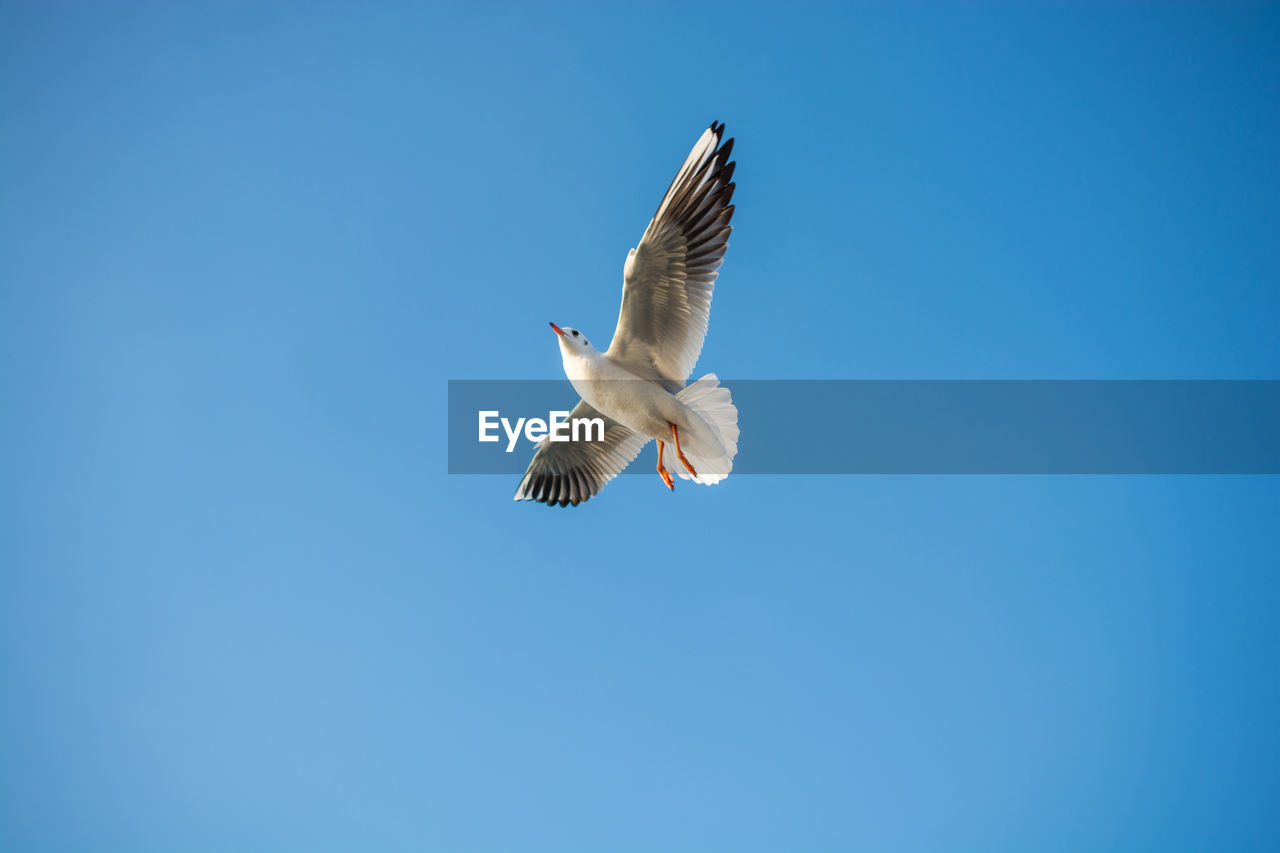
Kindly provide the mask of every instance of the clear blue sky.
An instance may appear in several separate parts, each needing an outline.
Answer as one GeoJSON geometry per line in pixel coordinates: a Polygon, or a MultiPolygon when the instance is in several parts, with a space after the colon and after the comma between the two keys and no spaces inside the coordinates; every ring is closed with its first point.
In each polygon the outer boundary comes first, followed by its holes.
{"type": "Polygon", "coordinates": [[[1280,7],[1141,9],[767,7],[747,4],[560,6],[227,3],[11,4],[0,6],[0,849],[19,851],[1132,851],[1276,850],[1280,830],[1280,477],[746,477],[668,494],[655,476],[624,477],[577,511],[512,503],[513,478],[446,476],[444,409],[448,378],[558,378],[561,368],[548,319],[607,339],[616,316],[622,263],[684,153],[713,118],[738,138],[738,212],[700,369],[740,378],[1280,378],[1280,7]]]}

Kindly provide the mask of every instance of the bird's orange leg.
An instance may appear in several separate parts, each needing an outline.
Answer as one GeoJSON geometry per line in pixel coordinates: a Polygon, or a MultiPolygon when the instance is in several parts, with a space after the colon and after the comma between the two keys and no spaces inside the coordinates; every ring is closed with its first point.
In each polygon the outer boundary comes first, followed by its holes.
{"type": "Polygon", "coordinates": [[[680,447],[680,443],[678,433],[678,428],[675,423],[668,422],[673,435],[677,455],[680,461],[691,475],[696,478],[698,476],[696,471],[684,455],[680,447]]]}
{"type": "Polygon", "coordinates": [[[674,491],[674,485],[672,477],[663,464],[664,442],[660,440],[658,442],[658,457],[657,470],[666,485],[670,490],[674,491]]]}

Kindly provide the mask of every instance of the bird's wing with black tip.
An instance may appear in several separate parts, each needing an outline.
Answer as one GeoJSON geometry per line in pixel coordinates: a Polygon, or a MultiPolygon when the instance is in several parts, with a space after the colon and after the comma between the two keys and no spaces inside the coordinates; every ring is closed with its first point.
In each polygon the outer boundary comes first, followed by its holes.
{"type": "Polygon", "coordinates": [[[548,436],[542,439],[514,496],[514,500],[534,500],[550,505],[575,506],[595,495],[636,457],[649,439],[605,416],[584,401],[580,401],[570,414],[568,420],[600,418],[604,424],[603,441],[583,440],[588,436],[594,438],[599,434],[592,429],[581,432],[578,440],[551,442],[548,436]]]}
{"type": "Polygon", "coordinates": [[[682,387],[695,366],[705,339],[714,284],[726,250],[731,228],[734,163],[729,161],[734,140],[721,142],[725,125],[713,123],[703,134],[676,175],[636,249],[631,250],[624,268],[623,300],[615,334],[607,355],[636,373],[675,389],[682,387]]]}

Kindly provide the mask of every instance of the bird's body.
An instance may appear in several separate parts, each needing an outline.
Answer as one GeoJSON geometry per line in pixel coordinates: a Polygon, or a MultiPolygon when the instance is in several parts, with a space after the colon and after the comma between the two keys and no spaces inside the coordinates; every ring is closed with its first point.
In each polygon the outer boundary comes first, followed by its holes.
{"type": "Polygon", "coordinates": [[[653,439],[665,439],[669,432],[668,423],[676,423],[678,427],[685,427],[689,420],[687,408],[670,392],[657,383],[640,377],[610,359],[606,354],[591,351],[583,353],[562,352],[566,376],[582,399],[602,413],[632,430],[653,439]]]}
{"type": "MultiPolygon", "coordinates": [[[[694,388],[701,390],[716,380],[712,374],[674,395],[657,382],[641,378],[608,356],[587,347],[561,346],[566,376],[584,401],[602,414],[638,435],[663,443],[678,435],[692,462],[692,480],[708,484],[716,482],[729,473],[736,448],[736,409],[732,411],[734,424],[732,437],[720,437],[701,411],[695,408],[685,391],[694,388]]],[[[724,402],[728,402],[728,390],[722,388],[724,402]]]]}
{"type": "Polygon", "coordinates": [[[559,339],[565,373],[582,399],[569,418],[601,417],[606,422],[603,441],[541,442],[514,497],[564,506],[587,500],[631,462],[650,439],[659,442],[658,472],[668,487],[674,489],[670,471],[698,483],[713,484],[728,476],[738,447],[737,411],[726,388],[711,373],[686,386],[706,333],[712,290],[731,230],[734,163],[728,161],[733,141],[721,142],[724,126],[713,123],[694,146],[667,192],[637,248],[630,250],[624,266],[623,300],[617,328],[607,352],[597,351],[579,330],[551,325],[559,339]]]}

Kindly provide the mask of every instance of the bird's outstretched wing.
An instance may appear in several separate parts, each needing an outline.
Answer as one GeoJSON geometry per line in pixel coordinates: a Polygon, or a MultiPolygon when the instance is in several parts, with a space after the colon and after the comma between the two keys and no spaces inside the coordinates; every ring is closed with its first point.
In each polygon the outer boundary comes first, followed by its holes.
{"type": "Polygon", "coordinates": [[[514,500],[533,500],[552,505],[577,505],[595,495],[636,457],[649,439],[602,414],[583,400],[569,414],[569,420],[600,418],[604,424],[603,441],[585,441],[551,442],[548,437],[542,439],[514,496],[514,500]]]}
{"type": "Polygon", "coordinates": [[[714,283],[724,256],[731,228],[734,163],[728,161],[734,140],[721,141],[725,125],[713,123],[703,134],[676,175],[636,249],[630,251],[624,269],[623,298],[617,327],[607,355],[633,372],[676,391],[683,386],[696,363],[705,338],[714,283]]]}

